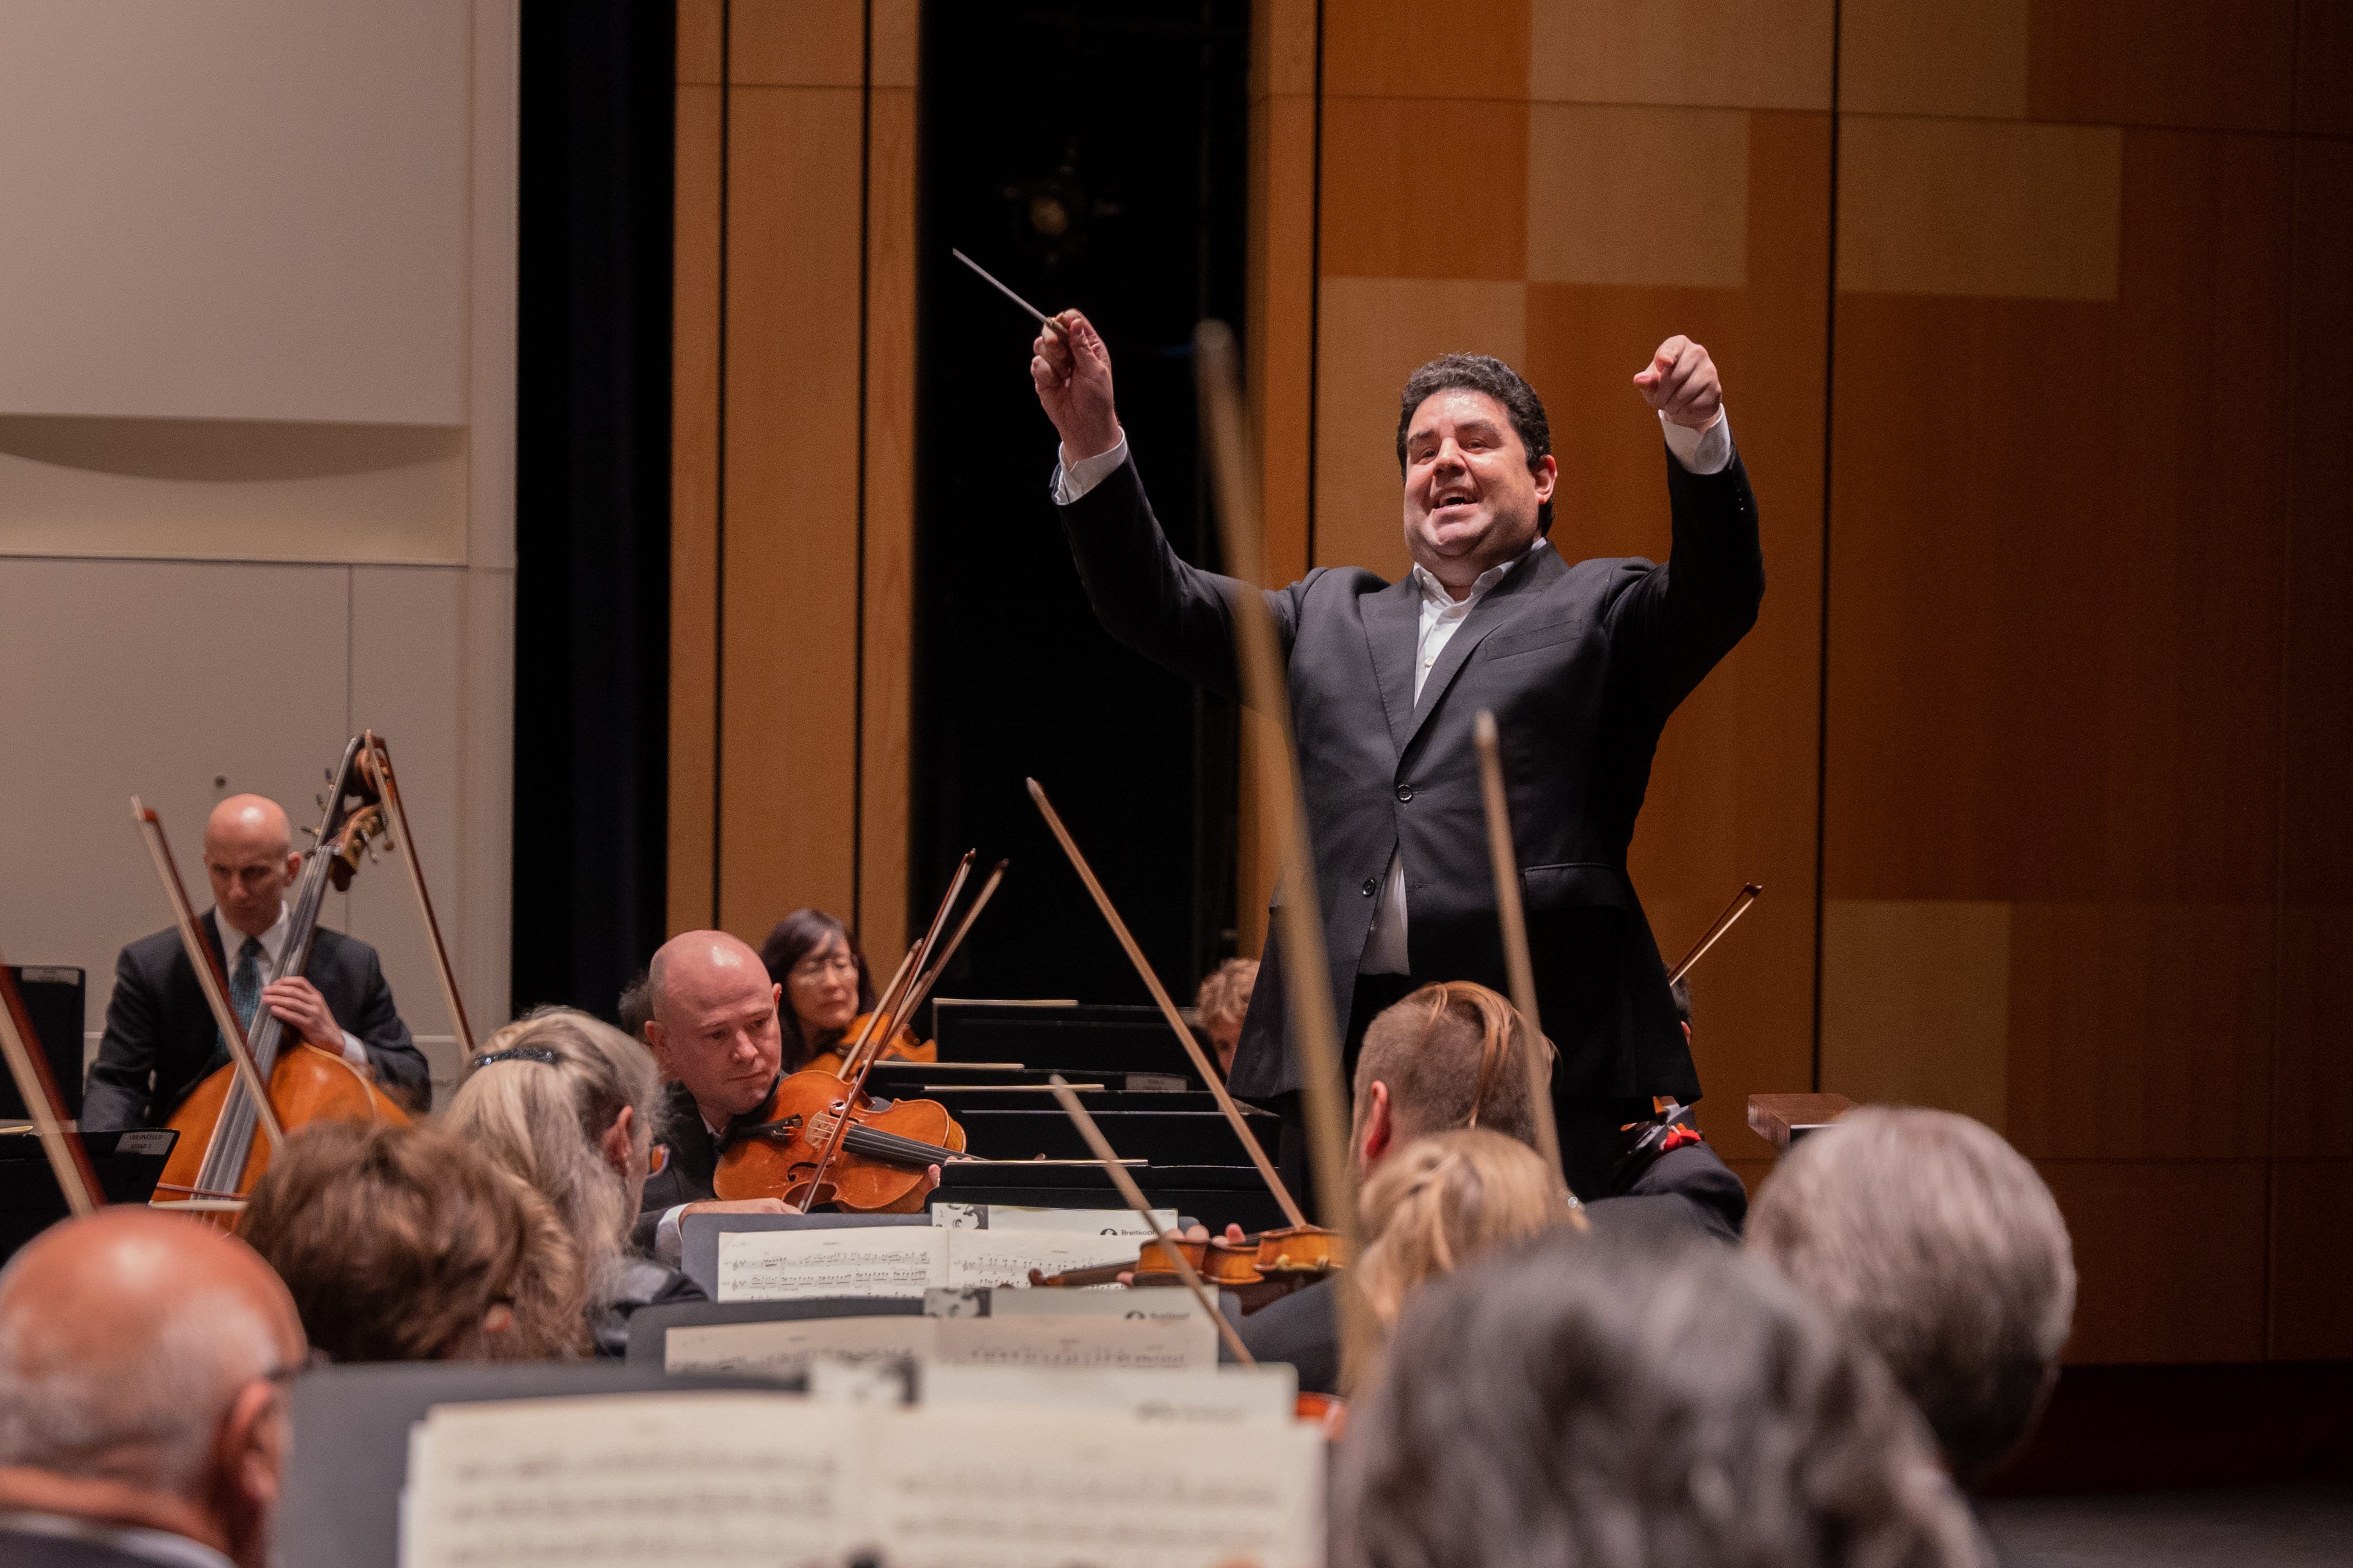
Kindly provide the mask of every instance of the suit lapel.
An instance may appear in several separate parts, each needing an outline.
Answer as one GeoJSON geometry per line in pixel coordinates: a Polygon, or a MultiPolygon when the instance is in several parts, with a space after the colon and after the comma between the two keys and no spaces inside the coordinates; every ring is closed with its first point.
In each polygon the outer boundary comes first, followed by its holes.
{"type": "Polygon", "coordinates": [[[1413,664],[1418,640],[1419,590],[1409,572],[1403,579],[1362,600],[1361,616],[1389,731],[1400,756],[1413,727],[1413,664]]]}
{"type": "Polygon", "coordinates": [[[217,921],[217,910],[206,911],[201,918],[201,926],[207,943],[221,973],[226,975],[228,971],[225,950],[217,921]]]}
{"type": "Polygon", "coordinates": [[[1451,683],[1480,643],[1497,627],[1514,616],[1520,605],[1529,601],[1543,585],[1567,569],[1556,552],[1548,547],[1519,563],[1503,581],[1482,597],[1451,639],[1426,680],[1399,747],[1401,758],[1440,702],[1451,683]]]}

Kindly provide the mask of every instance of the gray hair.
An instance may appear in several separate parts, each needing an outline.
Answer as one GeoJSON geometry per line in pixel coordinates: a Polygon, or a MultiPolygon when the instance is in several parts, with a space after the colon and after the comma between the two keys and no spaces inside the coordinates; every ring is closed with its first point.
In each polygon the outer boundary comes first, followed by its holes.
{"type": "Polygon", "coordinates": [[[2077,1287],[2069,1233],[2052,1196],[2031,1164],[1993,1131],[1962,1115],[1923,1109],[1862,1108],[1797,1143],[1767,1182],[1748,1217],[1746,1238],[1854,1338],[1873,1347],[1928,1422],[1964,1486],[1981,1480],[2024,1436],[2038,1414],[2069,1332],[2077,1287]]]}
{"type": "Polygon", "coordinates": [[[21,1313],[0,1317],[0,1467],[20,1466],[79,1479],[111,1480],[143,1489],[188,1497],[203,1483],[217,1426],[239,1388],[273,1372],[280,1352],[276,1331],[262,1312],[234,1289],[216,1287],[198,1289],[174,1304],[172,1313],[125,1358],[62,1361],[43,1356],[21,1313]]]}
{"type": "Polygon", "coordinates": [[[609,1298],[627,1257],[628,1234],[635,1216],[628,1203],[627,1179],[607,1162],[598,1142],[624,1109],[634,1110],[639,1142],[659,1137],[660,1083],[649,1048],[586,1013],[564,1007],[543,1007],[500,1029],[483,1043],[442,1118],[446,1127],[533,1186],[552,1205],[582,1258],[592,1310],[609,1298]],[[543,1053],[554,1061],[522,1057],[484,1064],[486,1058],[512,1051],[543,1053]]]}
{"type": "Polygon", "coordinates": [[[1635,1568],[1662,1563],[1736,1563],[1747,1568],[1960,1568],[1980,1561],[1967,1511],[1931,1454],[1917,1421],[1873,1357],[1850,1344],[1763,1261],[1716,1246],[1650,1247],[1556,1232],[1541,1242],[1430,1283],[1407,1307],[1375,1387],[1355,1405],[1336,1460],[1331,1502],[1332,1568],[1635,1568]]]}

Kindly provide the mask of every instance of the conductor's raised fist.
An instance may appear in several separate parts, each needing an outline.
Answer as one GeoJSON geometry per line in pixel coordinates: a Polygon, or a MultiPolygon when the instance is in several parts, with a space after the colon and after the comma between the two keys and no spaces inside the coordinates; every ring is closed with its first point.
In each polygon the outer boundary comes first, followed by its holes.
{"type": "Polygon", "coordinates": [[[1041,328],[1034,342],[1030,371],[1039,402],[1061,437],[1067,462],[1075,462],[1112,449],[1122,437],[1114,405],[1110,355],[1103,339],[1081,312],[1071,309],[1053,318],[1055,326],[1041,328]]]}
{"type": "Polygon", "coordinates": [[[1705,348],[1680,334],[1666,339],[1655,351],[1651,363],[1631,378],[1646,402],[1672,423],[1701,430],[1714,422],[1722,409],[1722,389],[1717,369],[1705,348]]]}

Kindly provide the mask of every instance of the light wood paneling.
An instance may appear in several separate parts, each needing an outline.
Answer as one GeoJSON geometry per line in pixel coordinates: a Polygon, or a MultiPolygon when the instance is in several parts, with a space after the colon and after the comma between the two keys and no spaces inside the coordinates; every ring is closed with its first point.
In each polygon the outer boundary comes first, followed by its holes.
{"type": "Polygon", "coordinates": [[[2267,1153],[2276,917],[2271,905],[2022,904],[2015,906],[2011,921],[2009,1137],[2031,1157],[2242,1157],[2267,1153]]]}
{"type": "Polygon", "coordinates": [[[1821,1058],[1823,1089],[1861,1102],[1929,1105],[1967,1114],[2001,1131],[2008,1121],[2012,907],[1990,902],[1829,900],[1823,911],[1821,1058]]]}
{"type": "Polygon", "coordinates": [[[1830,102],[1832,5],[1830,0],[1533,0],[1527,84],[1533,100],[1712,107],[1826,110],[1830,102]]]}
{"type": "MultiPolygon", "coordinates": [[[[724,0],[676,0],[678,19],[676,77],[680,84],[715,85],[722,81],[723,56],[725,52],[724,0]]],[[[682,133],[680,138],[681,148],[687,141],[682,133]]]]}
{"type": "MultiPolygon", "coordinates": [[[[1467,0],[1447,6],[1442,26],[1435,28],[1432,11],[1420,0],[1327,0],[1324,8],[1324,66],[1327,100],[1357,95],[1525,101],[1529,37],[1530,0],[1467,0]]],[[[1450,117],[1436,113],[1424,121],[1435,133],[1445,135],[1450,117]]],[[[1335,167],[1327,151],[1327,177],[1335,167]]]]}
{"type": "Polygon", "coordinates": [[[2074,1331],[2064,1358],[2071,1363],[2242,1362],[2263,1359],[2265,1336],[2265,1162],[2248,1160],[2223,1162],[2042,1162],[2037,1166],[2057,1202],[2071,1233],[2079,1283],[2074,1331]]]}
{"type": "Polygon", "coordinates": [[[2034,119],[2215,129],[2285,130],[2291,119],[2296,0],[2035,0],[2031,11],[2030,111],[2034,119]]]}
{"type": "Polygon", "coordinates": [[[1402,535],[1401,481],[1395,444],[1400,390],[1412,369],[1440,353],[1458,351],[1490,353],[1517,365],[1526,359],[1525,288],[1518,283],[1333,276],[1327,271],[1322,282],[1316,438],[1316,563],[1365,566],[1393,580],[1411,566],[1402,535]]]}
{"type": "Polygon", "coordinates": [[[673,280],[667,896],[667,925],[672,932],[706,926],[715,918],[712,860],[715,781],[717,531],[720,481],[719,422],[722,94],[717,78],[718,0],[681,7],[681,67],[702,51],[689,48],[708,23],[712,86],[681,84],[676,97],[673,280]]]}
{"type": "Polygon", "coordinates": [[[1840,174],[1839,282],[1842,290],[2033,299],[2103,300],[2116,299],[2121,217],[2121,136],[2114,129],[1901,117],[1848,117],[1843,125],[1840,174]]]}
{"type": "Polygon", "coordinates": [[[865,80],[865,0],[731,0],[730,71],[736,85],[860,88],[865,80]]]}
{"type": "Polygon", "coordinates": [[[782,914],[807,904],[843,911],[852,903],[858,636],[858,404],[861,105],[857,89],[734,87],[730,169],[726,464],[727,510],[721,584],[725,626],[721,710],[720,923],[755,943],[782,914]]]}
{"type": "Polygon", "coordinates": [[[1744,111],[1634,106],[1540,103],[1530,106],[1528,123],[1527,279],[1546,282],[1741,288],[1746,282],[1749,179],[1749,116],[1744,111]]]}
{"type": "Polygon", "coordinates": [[[1840,8],[1840,102],[1842,112],[1984,118],[2023,119],[2027,115],[2030,37],[2029,0],[1975,0],[1961,5],[1940,0],[1845,0],[1840,8]]]}
{"type": "Polygon", "coordinates": [[[1325,277],[1517,279],[1524,276],[1527,251],[1526,204],[1528,109],[1525,103],[1460,100],[1440,103],[1404,98],[1329,99],[1325,102],[1321,267],[1325,277]]]}
{"type": "Polygon", "coordinates": [[[2346,1304],[2353,1299],[2353,1160],[2275,1160],[2272,1164],[2269,1345],[2270,1358],[2284,1361],[2353,1359],[2353,1314],[2346,1304]]]}
{"type": "MultiPolygon", "coordinates": [[[[912,624],[914,531],[916,258],[915,255],[916,103],[913,87],[875,88],[871,94],[867,298],[868,307],[864,552],[864,665],[860,702],[861,751],[857,916],[862,944],[880,962],[906,942],[911,770],[912,624]]],[[[913,71],[912,26],[904,33],[907,58],[893,60],[893,70],[913,71]]],[[[887,12],[913,12],[908,4],[876,6],[878,25],[887,12]]],[[[885,62],[878,39],[877,77],[885,62]]]]}

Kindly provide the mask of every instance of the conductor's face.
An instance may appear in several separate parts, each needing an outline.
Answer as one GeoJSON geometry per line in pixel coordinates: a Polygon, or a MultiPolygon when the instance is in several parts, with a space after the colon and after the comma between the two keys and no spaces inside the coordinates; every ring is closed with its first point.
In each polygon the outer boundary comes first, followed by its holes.
{"type": "Polygon", "coordinates": [[[1406,542],[1414,560],[1460,598],[1485,570],[1520,555],[1537,537],[1538,508],[1552,496],[1557,467],[1549,454],[1530,467],[1527,452],[1502,404],[1482,392],[1454,387],[1430,395],[1415,412],[1408,426],[1403,491],[1403,519],[1406,542]]]}

